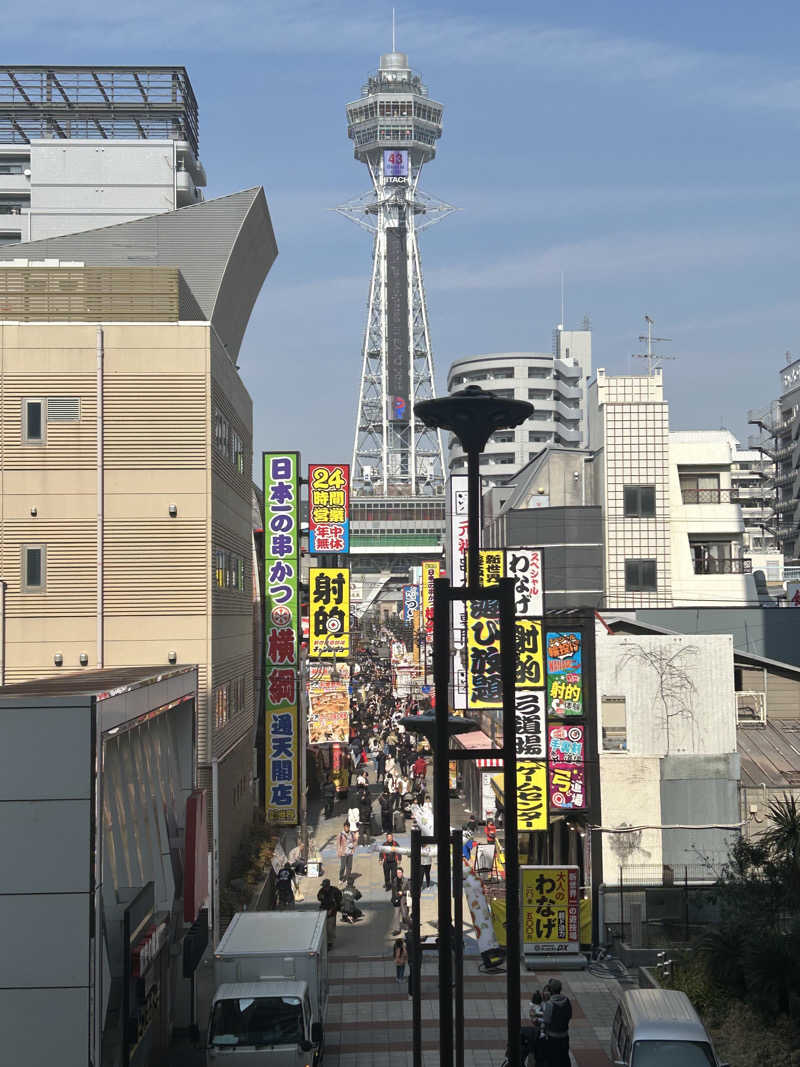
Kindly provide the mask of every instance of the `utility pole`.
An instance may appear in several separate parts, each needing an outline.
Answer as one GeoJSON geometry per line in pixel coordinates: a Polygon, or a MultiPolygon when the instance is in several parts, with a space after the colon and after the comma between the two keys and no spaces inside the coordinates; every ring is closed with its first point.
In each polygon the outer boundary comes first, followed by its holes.
{"type": "Polygon", "coordinates": [[[632,358],[639,358],[648,360],[648,376],[652,377],[657,367],[667,360],[674,360],[678,357],[653,352],[653,345],[660,343],[670,342],[672,339],[653,336],[653,332],[654,320],[646,313],[644,317],[647,324],[647,335],[639,335],[638,339],[640,343],[647,342],[647,352],[634,354],[632,358]]]}

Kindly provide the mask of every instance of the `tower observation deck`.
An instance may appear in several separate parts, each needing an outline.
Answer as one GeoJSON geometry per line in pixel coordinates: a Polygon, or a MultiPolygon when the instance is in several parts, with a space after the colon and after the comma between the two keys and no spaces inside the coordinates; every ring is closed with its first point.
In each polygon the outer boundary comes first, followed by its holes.
{"type": "Polygon", "coordinates": [[[395,544],[405,540],[406,547],[437,544],[441,539],[443,507],[424,507],[443,497],[445,464],[440,435],[415,420],[413,404],[435,395],[429,327],[417,234],[455,209],[420,189],[422,166],[433,159],[442,129],[443,106],[430,98],[419,74],[410,69],[405,53],[391,52],[381,57],[378,70],[369,76],[359,99],[347,105],[348,135],[354,143],[354,157],[367,166],[371,187],[368,192],[336,209],[373,235],[373,254],[352,465],[354,544],[358,544],[359,498],[381,499],[415,497],[416,507],[404,507],[402,525],[394,529],[395,544]],[[412,510],[420,519],[409,527],[412,510]]]}

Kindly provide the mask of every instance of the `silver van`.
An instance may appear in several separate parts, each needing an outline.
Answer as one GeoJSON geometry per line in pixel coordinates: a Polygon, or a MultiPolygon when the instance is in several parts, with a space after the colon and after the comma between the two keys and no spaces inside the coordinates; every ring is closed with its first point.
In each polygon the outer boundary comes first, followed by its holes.
{"type": "Polygon", "coordinates": [[[719,1067],[729,1067],[718,1059],[706,1030],[687,996],[683,992],[657,989],[640,989],[625,991],[618,1007],[612,1027],[611,1061],[619,1067],[719,1067]]]}

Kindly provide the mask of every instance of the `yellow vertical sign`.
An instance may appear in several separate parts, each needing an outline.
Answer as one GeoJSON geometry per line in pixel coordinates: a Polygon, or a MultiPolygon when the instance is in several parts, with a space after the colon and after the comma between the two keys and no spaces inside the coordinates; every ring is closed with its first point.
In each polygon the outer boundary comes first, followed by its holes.
{"type": "Polygon", "coordinates": [[[350,573],[347,568],[312,568],[309,572],[309,655],[310,659],[339,657],[344,659],[350,655],[350,600],[349,589],[350,573]]]}
{"type": "Polygon", "coordinates": [[[546,829],[548,824],[547,793],[547,761],[517,760],[517,783],[518,827],[520,831],[533,831],[546,829]]]}

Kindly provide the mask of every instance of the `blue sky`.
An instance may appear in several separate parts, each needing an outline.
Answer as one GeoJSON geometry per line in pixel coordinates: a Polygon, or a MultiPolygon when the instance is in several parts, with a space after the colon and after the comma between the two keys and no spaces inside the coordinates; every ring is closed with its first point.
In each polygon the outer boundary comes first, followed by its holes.
{"type": "MultiPolygon", "coordinates": [[[[797,321],[799,68],[796,55],[798,8],[792,3],[728,4],[678,0],[659,7],[630,2],[490,5],[465,2],[407,6],[398,11],[398,42],[445,110],[445,133],[423,179],[425,188],[462,209],[421,237],[435,361],[440,388],[451,360],[476,352],[549,349],[559,313],[559,272],[566,274],[568,325],[592,317],[595,366],[616,373],[645,369],[631,358],[648,312],[677,360],[664,365],[673,428],[727,428],[746,434],[746,410],[773,397],[786,349],[800,355],[797,321]]],[[[208,197],[263,183],[271,209],[280,252],[254,312],[239,362],[255,405],[255,449],[298,447],[309,462],[350,459],[370,259],[370,237],[328,209],[368,187],[346,135],[344,108],[390,45],[391,5],[233,0],[168,6],[151,0],[113,7],[86,0],[65,5],[33,0],[4,24],[4,63],[182,63],[188,67],[200,105],[201,156],[209,177],[208,197]]]]}

